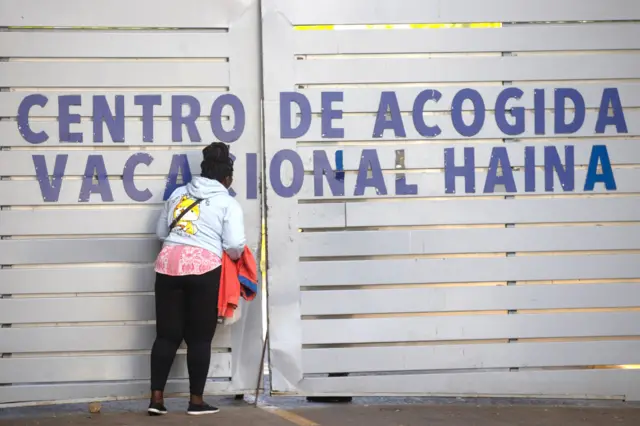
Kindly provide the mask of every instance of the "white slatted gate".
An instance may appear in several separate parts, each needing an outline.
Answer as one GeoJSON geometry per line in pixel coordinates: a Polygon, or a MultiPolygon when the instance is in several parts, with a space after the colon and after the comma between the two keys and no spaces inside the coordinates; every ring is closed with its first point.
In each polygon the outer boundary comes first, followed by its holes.
{"type": "Polygon", "coordinates": [[[274,392],[313,395],[417,394],[640,398],[640,375],[631,367],[640,363],[640,176],[640,54],[640,3],[634,0],[545,0],[534,2],[499,0],[365,0],[306,2],[295,0],[263,0],[263,34],[266,155],[270,179],[267,194],[270,359],[274,392]],[[309,109],[281,110],[281,92],[297,92],[309,99],[309,109]],[[565,118],[553,102],[569,95],[565,118]],[[290,121],[303,130],[281,130],[290,121]],[[402,29],[384,29],[385,24],[402,24],[402,29]],[[487,109],[482,123],[479,110],[487,109]],[[363,29],[366,24],[384,27],[363,29]]]}
{"type": "MultiPolygon", "coordinates": [[[[233,140],[232,128],[242,134],[231,148],[237,158],[234,187],[244,210],[250,246],[257,251],[260,235],[259,168],[260,134],[259,13],[258,1],[236,0],[134,1],[0,0],[0,146],[0,237],[0,325],[0,404],[116,397],[136,397],[148,393],[148,353],[154,338],[153,261],[160,247],[154,235],[157,213],[168,183],[185,178],[188,164],[192,173],[199,173],[202,146],[216,139],[233,140]],[[228,92],[238,97],[244,105],[244,126],[229,106],[211,113],[216,135],[208,120],[213,104],[228,92]],[[126,115],[124,122],[105,116],[105,124],[93,125],[108,108],[117,116],[126,115]],[[179,116],[193,117],[181,126],[179,116]]],[[[207,393],[238,394],[255,387],[262,341],[260,299],[242,308],[243,320],[230,327],[220,328],[216,334],[207,393]]],[[[182,348],[170,379],[169,392],[188,391],[185,352],[182,348]]]]}

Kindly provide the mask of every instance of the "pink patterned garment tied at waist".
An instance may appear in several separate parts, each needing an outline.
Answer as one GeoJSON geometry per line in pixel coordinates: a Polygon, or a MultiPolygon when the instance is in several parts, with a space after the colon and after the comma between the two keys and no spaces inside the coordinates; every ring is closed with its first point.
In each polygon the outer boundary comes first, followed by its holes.
{"type": "Polygon", "coordinates": [[[155,271],[159,273],[171,276],[200,275],[209,272],[213,270],[221,265],[221,260],[218,256],[203,248],[184,245],[165,245],[157,257],[155,265],[155,271]]]}

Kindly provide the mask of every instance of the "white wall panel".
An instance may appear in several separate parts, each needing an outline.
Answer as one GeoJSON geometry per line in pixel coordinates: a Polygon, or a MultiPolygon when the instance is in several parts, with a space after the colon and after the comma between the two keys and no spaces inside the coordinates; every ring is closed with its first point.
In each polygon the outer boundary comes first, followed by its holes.
{"type": "Polygon", "coordinates": [[[266,0],[262,2],[263,20],[265,147],[269,177],[266,194],[269,237],[270,337],[272,388],[278,392],[305,395],[463,395],[640,399],[636,372],[619,366],[637,363],[640,266],[637,227],[640,222],[638,83],[640,64],[637,33],[640,4],[630,0],[576,0],[517,3],[501,0],[470,0],[326,1],[311,5],[294,0],[266,0]],[[474,148],[474,189],[467,191],[462,177],[455,178],[456,189],[447,190],[447,176],[464,164],[466,148],[474,148]],[[460,132],[480,115],[470,101],[456,105],[455,98],[464,89],[477,91],[485,108],[484,121],[472,132],[460,132]],[[505,147],[516,189],[486,186],[487,177],[508,175],[495,164],[505,147]],[[564,148],[573,149],[573,185],[553,174],[551,155],[557,150],[563,167],[571,163],[564,148]],[[593,161],[604,145],[616,185],[584,184],[609,166],[593,161]],[[375,132],[383,92],[395,92],[397,101],[384,110],[387,130],[375,132]],[[294,91],[308,99],[301,108],[282,109],[281,92],[294,91]],[[423,91],[438,91],[441,99],[428,101],[414,117],[414,105],[423,91]],[[559,89],[574,89],[580,96],[562,108],[559,89]],[[522,96],[501,105],[499,101],[509,87],[522,89],[522,96]],[[441,130],[436,136],[424,136],[415,117],[441,130]],[[565,134],[561,126],[584,113],[584,123],[565,134]],[[309,130],[286,134],[287,119],[309,130]],[[525,127],[513,132],[501,119],[512,125],[518,113],[525,127]],[[445,149],[454,148],[454,162],[445,159],[445,149]],[[358,182],[370,184],[362,193],[355,190],[358,182]],[[525,147],[532,147],[536,156],[525,158],[525,147]],[[374,149],[379,164],[368,163],[374,149]],[[414,191],[402,190],[403,183],[416,186],[414,191]],[[318,160],[325,154],[331,170],[318,160]],[[278,161],[288,155],[279,171],[278,161]]]}
{"type": "MultiPolygon", "coordinates": [[[[249,246],[258,255],[261,221],[258,183],[260,150],[260,46],[258,1],[250,0],[186,0],[178,4],[168,1],[84,1],[0,0],[0,75],[0,265],[0,354],[0,404],[131,397],[145,397],[148,393],[148,354],[155,338],[154,279],[153,263],[161,245],[155,238],[155,225],[167,183],[172,181],[172,163],[178,155],[187,154],[192,176],[199,173],[202,147],[215,140],[210,117],[212,105],[222,96],[233,94],[243,103],[244,130],[230,147],[236,159],[234,190],[243,208],[249,246]],[[89,207],[78,194],[90,154],[103,160],[114,197],[113,202],[92,195],[89,207]],[[196,122],[201,142],[192,143],[185,126],[181,126],[184,143],[174,142],[172,122],[190,111],[173,101],[187,96],[201,107],[196,122]],[[107,124],[102,124],[105,142],[95,142],[94,120],[99,120],[103,96],[112,113],[125,119],[124,142],[113,142],[107,124]],[[133,181],[138,190],[150,189],[150,200],[133,196],[122,184],[128,159],[143,152],[151,155],[152,163],[135,167],[133,181]],[[74,115],[69,132],[82,132],[84,143],[61,142],[66,111],[74,115]],[[25,99],[34,99],[33,94],[46,98],[46,105],[28,109],[28,127],[21,123],[25,99]],[[64,175],[59,196],[45,196],[53,174],[64,175]],[[159,101],[150,115],[139,103],[140,95],[156,96],[159,101]],[[67,95],[79,96],[80,104],[66,108],[60,100],[67,95]],[[34,132],[46,131],[49,140],[36,142],[29,137],[29,128],[34,132]],[[153,141],[144,142],[148,118],[153,118],[153,141]],[[63,171],[55,171],[56,157],[66,154],[67,164],[63,171]],[[48,170],[36,169],[33,156],[43,156],[48,170]]],[[[240,394],[256,387],[263,334],[261,295],[242,309],[242,319],[232,326],[219,326],[212,345],[213,356],[206,393],[240,394]]],[[[168,392],[188,392],[184,345],[176,360],[168,392]]],[[[225,132],[242,123],[229,106],[219,114],[225,132]]]]}

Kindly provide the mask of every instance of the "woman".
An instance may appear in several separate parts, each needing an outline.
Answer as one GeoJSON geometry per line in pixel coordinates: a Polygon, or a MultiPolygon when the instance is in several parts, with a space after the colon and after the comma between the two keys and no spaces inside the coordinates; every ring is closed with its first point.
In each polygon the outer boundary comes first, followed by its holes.
{"type": "Polygon", "coordinates": [[[174,191],[165,204],[157,225],[157,236],[165,242],[155,264],[156,339],[151,354],[151,386],[152,396],[148,411],[149,415],[162,415],[167,413],[164,403],[164,390],[175,355],[183,339],[187,345],[187,361],[190,385],[190,399],[187,413],[191,415],[213,414],[220,410],[204,402],[203,395],[210,362],[211,344],[217,324],[217,311],[223,249],[234,261],[241,256],[245,245],[245,232],[241,207],[228,191],[233,179],[233,161],[230,157],[228,146],[222,143],[213,143],[204,149],[200,176],[194,177],[190,183],[174,191]]]}

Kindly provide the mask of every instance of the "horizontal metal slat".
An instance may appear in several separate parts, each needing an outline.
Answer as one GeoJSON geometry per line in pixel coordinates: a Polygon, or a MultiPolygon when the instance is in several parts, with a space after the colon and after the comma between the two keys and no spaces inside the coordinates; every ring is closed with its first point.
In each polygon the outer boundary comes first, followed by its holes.
{"type": "Polygon", "coordinates": [[[640,283],[603,283],[599,284],[546,285],[478,286],[437,287],[384,289],[309,291],[300,292],[301,314],[305,316],[411,313],[428,313],[523,310],[574,309],[609,308],[640,307],[640,283]]]}
{"type": "MultiPolygon", "coordinates": [[[[140,380],[150,379],[149,355],[121,355],[119,356],[72,356],[37,358],[10,358],[0,359],[0,382],[13,384],[24,383],[77,382],[140,380]]],[[[221,378],[231,377],[231,353],[213,353],[208,372],[208,377],[221,378]]],[[[176,356],[170,375],[170,379],[181,379],[188,378],[186,355],[181,354],[176,356]]]]}
{"type": "Polygon", "coordinates": [[[428,370],[432,372],[439,370],[510,368],[568,367],[580,366],[636,364],[640,362],[640,341],[596,341],[590,342],[516,343],[436,345],[353,348],[303,349],[302,355],[303,371],[307,374],[346,372],[354,373],[397,372],[428,370]]]}
{"type": "Polygon", "coordinates": [[[579,24],[569,25],[507,25],[500,28],[461,28],[427,29],[373,31],[350,30],[330,31],[295,31],[292,35],[294,42],[294,54],[372,54],[417,53],[517,52],[528,51],[579,51],[640,49],[640,25],[632,23],[590,25],[579,24]]]}
{"type": "Polygon", "coordinates": [[[3,0],[0,4],[0,26],[60,27],[135,27],[170,28],[217,28],[229,26],[232,16],[243,9],[241,4],[220,0],[185,0],[178,5],[170,0],[137,0],[134,8],[129,0],[97,0],[92,2],[90,6],[82,0],[60,0],[54,9],[47,0],[3,0]]]}
{"type": "Polygon", "coordinates": [[[597,251],[606,250],[640,250],[640,226],[603,226],[535,227],[454,229],[371,231],[355,232],[345,231],[300,233],[298,256],[311,258],[351,256],[418,255],[529,252],[597,251]]]}
{"type": "MultiPolygon", "coordinates": [[[[349,203],[344,204],[347,217],[346,227],[384,226],[458,225],[487,224],[525,224],[640,221],[640,197],[633,197],[591,198],[581,197],[548,199],[522,198],[499,200],[468,199],[464,200],[455,199],[430,201],[420,200],[405,200],[401,201],[349,203]]],[[[343,204],[321,204],[313,206],[319,211],[317,215],[328,215],[332,209],[343,204]]],[[[312,227],[319,226],[312,223],[312,227]]]]}
{"type": "Polygon", "coordinates": [[[144,62],[132,60],[128,61],[77,62],[57,61],[48,61],[4,62],[0,63],[0,85],[4,87],[26,88],[43,87],[41,88],[71,87],[224,87],[229,86],[229,62],[217,61],[154,61],[144,62]]]}
{"type": "Polygon", "coordinates": [[[506,257],[423,259],[300,262],[298,277],[300,286],[331,286],[354,285],[447,283],[558,280],[633,279],[640,278],[640,255],[633,254],[615,255],[518,256],[506,257]]]}
{"type": "MultiPolygon", "coordinates": [[[[17,385],[0,387],[0,404],[19,403],[26,401],[38,401],[43,402],[54,401],[58,402],[67,401],[74,401],[91,398],[96,400],[127,397],[138,398],[149,396],[149,382],[145,380],[136,382],[76,383],[60,383],[45,385],[17,385]]],[[[226,395],[231,391],[231,381],[209,381],[205,386],[205,394],[209,395],[213,394],[226,395]]],[[[178,393],[183,394],[188,394],[189,390],[188,380],[170,380],[165,390],[166,395],[178,393]]]]}
{"type": "Polygon", "coordinates": [[[0,37],[0,56],[16,58],[225,58],[229,56],[229,42],[227,33],[172,31],[144,32],[118,31],[19,31],[1,32],[0,37]]]}
{"type": "Polygon", "coordinates": [[[338,395],[440,395],[444,396],[459,395],[475,397],[484,396],[498,396],[543,397],[611,399],[615,398],[630,401],[640,401],[640,393],[637,384],[640,379],[640,372],[633,370],[608,370],[537,371],[457,373],[423,374],[405,374],[401,375],[306,378],[300,384],[300,393],[318,393],[338,395]],[[553,384],[552,391],[549,384],[553,384]]]}
{"type": "MultiPolygon", "coordinates": [[[[6,353],[78,352],[105,351],[118,351],[151,350],[156,334],[154,325],[123,325],[99,326],[79,326],[71,327],[67,326],[25,327],[0,328],[0,340],[2,344],[2,351],[6,353]]],[[[231,329],[227,327],[219,327],[216,331],[211,348],[231,348],[231,329]]]]}
{"type": "Polygon", "coordinates": [[[94,263],[113,262],[148,263],[155,260],[161,248],[161,243],[155,236],[151,238],[121,238],[75,239],[0,240],[0,258],[3,264],[13,265],[32,264],[94,263]]]}
{"type": "Polygon", "coordinates": [[[351,0],[347,9],[341,0],[327,0],[312,7],[296,0],[276,0],[271,2],[274,8],[286,16],[288,21],[293,25],[362,24],[438,23],[491,22],[536,22],[559,21],[602,21],[635,20],[640,19],[640,5],[634,0],[611,0],[604,2],[597,0],[566,0],[559,2],[552,0],[540,0],[534,3],[515,4],[507,0],[485,0],[481,3],[474,0],[399,0],[395,2],[388,2],[384,0],[351,0]]]}
{"type": "Polygon", "coordinates": [[[478,315],[378,318],[338,319],[311,319],[302,321],[302,344],[313,345],[360,344],[465,340],[496,339],[524,339],[580,337],[620,337],[640,335],[640,312],[599,312],[597,313],[566,313],[478,315]]]}
{"type": "Polygon", "coordinates": [[[157,220],[160,214],[161,207],[156,205],[145,205],[138,207],[107,208],[75,209],[40,209],[18,210],[0,210],[0,235],[22,236],[35,235],[78,235],[107,234],[155,234],[157,220]]]}

